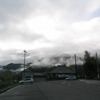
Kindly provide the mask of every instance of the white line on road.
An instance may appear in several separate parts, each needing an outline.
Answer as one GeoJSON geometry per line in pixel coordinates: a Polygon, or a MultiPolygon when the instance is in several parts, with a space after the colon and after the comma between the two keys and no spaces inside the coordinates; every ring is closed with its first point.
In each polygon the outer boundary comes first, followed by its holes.
{"type": "MultiPolygon", "coordinates": [[[[64,85],[66,82],[67,81],[64,81],[60,84],[64,85]]],[[[71,86],[71,83],[69,81],[68,86],[71,86]]]]}
{"type": "Polygon", "coordinates": [[[63,81],[61,84],[63,84],[61,85],[65,84],[66,81],[63,81]]]}
{"type": "Polygon", "coordinates": [[[99,84],[100,86],[100,82],[99,81],[91,80],[81,80],[79,81],[86,82],[88,84],[99,84]]]}
{"type": "Polygon", "coordinates": [[[69,85],[70,86],[71,86],[70,82],[69,85]]]}

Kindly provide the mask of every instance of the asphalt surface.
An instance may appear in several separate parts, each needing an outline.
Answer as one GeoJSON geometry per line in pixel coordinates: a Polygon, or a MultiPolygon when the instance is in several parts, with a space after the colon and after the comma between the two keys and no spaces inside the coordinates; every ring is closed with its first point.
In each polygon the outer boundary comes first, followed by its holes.
{"type": "Polygon", "coordinates": [[[100,100],[100,82],[94,82],[81,80],[69,81],[64,80],[62,81],[57,81],[41,82],[37,82],[31,85],[29,84],[24,85],[20,85],[5,92],[1,94],[0,95],[0,100],[100,100]]]}

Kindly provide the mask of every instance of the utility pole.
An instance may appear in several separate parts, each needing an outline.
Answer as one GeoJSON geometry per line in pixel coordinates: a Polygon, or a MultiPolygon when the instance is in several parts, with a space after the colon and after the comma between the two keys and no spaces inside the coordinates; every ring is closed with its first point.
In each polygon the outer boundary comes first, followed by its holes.
{"type": "Polygon", "coordinates": [[[99,80],[100,74],[99,76],[99,71],[98,60],[98,54],[96,52],[96,62],[97,72],[97,76],[99,80]]]}
{"type": "Polygon", "coordinates": [[[24,51],[24,79],[25,77],[25,65],[26,57],[26,53],[27,53],[25,49],[24,51]]]}
{"type": "Polygon", "coordinates": [[[76,78],[77,76],[77,65],[76,58],[76,54],[74,55],[75,61],[75,66],[76,78]]]}

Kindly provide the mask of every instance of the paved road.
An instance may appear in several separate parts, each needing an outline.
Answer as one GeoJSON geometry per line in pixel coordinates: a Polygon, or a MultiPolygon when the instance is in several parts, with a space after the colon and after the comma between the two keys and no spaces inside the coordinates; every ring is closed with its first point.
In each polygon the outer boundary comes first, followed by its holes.
{"type": "Polygon", "coordinates": [[[4,93],[0,94],[0,100],[100,100],[100,84],[98,83],[99,84],[95,84],[93,83],[89,84],[83,81],[78,80],[76,81],[55,81],[45,82],[35,83],[32,85],[21,85],[9,90],[10,91],[8,91],[4,93]]]}

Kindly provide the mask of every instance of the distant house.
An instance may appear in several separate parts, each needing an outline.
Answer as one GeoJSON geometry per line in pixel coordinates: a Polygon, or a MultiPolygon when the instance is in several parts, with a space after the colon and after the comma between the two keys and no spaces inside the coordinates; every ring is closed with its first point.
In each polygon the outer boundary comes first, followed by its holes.
{"type": "Polygon", "coordinates": [[[46,75],[43,73],[34,73],[34,81],[37,82],[46,81],[46,75]]]}
{"type": "Polygon", "coordinates": [[[29,77],[33,78],[33,72],[28,68],[29,69],[24,69],[26,70],[22,72],[22,79],[27,78],[25,77],[29,77]]]}
{"type": "Polygon", "coordinates": [[[47,74],[47,79],[64,79],[69,75],[75,75],[75,70],[71,69],[70,67],[66,67],[66,65],[60,65],[56,67],[48,73],[47,74]]]}

